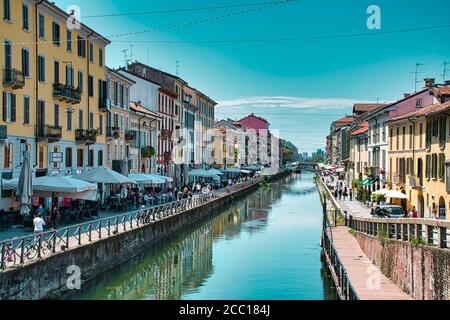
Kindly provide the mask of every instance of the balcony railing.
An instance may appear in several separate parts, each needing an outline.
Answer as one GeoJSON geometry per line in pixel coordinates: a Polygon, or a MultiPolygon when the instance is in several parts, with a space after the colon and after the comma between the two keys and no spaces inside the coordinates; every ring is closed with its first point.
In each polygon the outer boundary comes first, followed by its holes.
{"type": "Polygon", "coordinates": [[[410,175],[408,178],[409,185],[413,188],[422,188],[423,184],[423,180],[422,177],[414,176],[415,175],[410,175]]]}
{"type": "Polygon", "coordinates": [[[95,144],[97,140],[98,131],[95,129],[77,129],[75,132],[75,140],[79,143],[91,144],[95,144]]]}
{"type": "Polygon", "coordinates": [[[62,128],[63,127],[59,126],[41,125],[37,125],[37,138],[41,140],[43,139],[48,141],[51,142],[59,141],[62,137],[62,128]]]}
{"type": "Polygon", "coordinates": [[[81,92],[79,89],[72,86],[60,84],[54,84],[53,87],[53,95],[61,100],[64,100],[71,103],[79,103],[81,100],[81,92]]]}
{"type": "Polygon", "coordinates": [[[23,88],[25,84],[25,78],[22,72],[18,70],[10,68],[4,68],[4,73],[3,84],[6,86],[10,86],[14,89],[23,88]]]}

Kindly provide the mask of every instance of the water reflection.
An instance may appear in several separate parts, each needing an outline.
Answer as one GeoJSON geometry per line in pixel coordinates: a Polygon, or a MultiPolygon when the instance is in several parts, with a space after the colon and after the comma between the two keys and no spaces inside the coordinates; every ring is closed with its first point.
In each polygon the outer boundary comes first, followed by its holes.
{"type": "MultiPolygon", "coordinates": [[[[283,207],[286,202],[294,200],[300,205],[303,197],[313,197],[310,201],[318,200],[312,175],[293,175],[280,182],[270,184],[268,188],[261,189],[223,211],[216,216],[180,231],[177,235],[155,246],[138,257],[107,273],[84,286],[82,290],[66,297],[72,299],[155,299],[159,300],[188,298],[213,299],[258,299],[262,297],[250,292],[253,288],[251,281],[258,281],[257,269],[262,266],[257,262],[259,257],[255,256],[253,267],[250,262],[243,266],[233,255],[246,254],[264,255],[266,259],[277,260],[276,252],[264,252],[265,248],[270,249],[271,245],[261,243],[272,236],[278,237],[272,243],[274,248],[286,242],[285,246],[294,245],[287,239],[277,236],[277,230],[284,227],[276,219],[285,218],[289,213],[283,207]],[[240,278],[237,276],[233,286],[232,274],[238,272],[248,273],[246,268],[253,273],[240,278]],[[243,247],[252,245],[253,253],[243,247]],[[223,251],[231,249],[232,255],[223,251]],[[248,293],[243,292],[242,288],[248,289],[248,293]]],[[[300,280],[296,287],[285,288],[292,291],[292,295],[286,298],[328,298],[333,299],[332,288],[320,265],[318,252],[319,232],[314,232],[312,237],[304,238],[302,252],[314,259],[314,263],[300,260],[303,265],[288,267],[289,274],[276,274],[269,280],[282,286],[286,278],[294,276],[300,280]],[[300,294],[296,295],[295,291],[316,292],[309,297],[300,294]],[[307,281],[302,281],[302,273],[305,269],[307,273],[307,281]]],[[[277,264],[272,265],[266,262],[266,268],[278,269],[277,264]]],[[[274,291],[273,296],[263,297],[276,299],[278,294],[274,291]]],[[[286,259],[286,255],[280,252],[280,259],[286,259]]],[[[320,216],[317,225],[320,231],[320,216]]],[[[296,254],[298,247],[291,251],[296,254]]],[[[289,203],[289,208],[294,209],[289,203]]]]}

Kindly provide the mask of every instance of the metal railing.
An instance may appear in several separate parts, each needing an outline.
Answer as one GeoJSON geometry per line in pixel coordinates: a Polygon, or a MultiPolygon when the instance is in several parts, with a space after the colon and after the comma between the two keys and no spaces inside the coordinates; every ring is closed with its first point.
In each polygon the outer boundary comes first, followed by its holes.
{"type": "Polygon", "coordinates": [[[18,267],[28,262],[32,262],[37,260],[68,249],[89,243],[150,224],[179,214],[187,210],[193,209],[234,192],[238,192],[250,186],[261,182],[261,178],[257,178],[214,191],[207,194],[194,194],[191,198],[183,199],[160,205],[110,217],[91,221],[54,230],[48,231],[33,235],[2,241],[0,244],[1,255],[0,266],[0,270],[12,267],[18,267]]]}
{"type": "Polygon", "coordinates": [[[330,239],[325,229],[323,233],[323,244],[322,244],[325,255],[336,286],[340,300],[360,300],[356,292],[349,279],[346,269],[341,261],[332,241],[330,239]]]}
{"type": "Polygon", "coordinates": [[[14,87],[12,88],[20,88],[24,87],[25,83],[25,78],[22,71],[11,68],[4,68],[4,74],[3,83],[6,87],[10,85],[14,87]]]}
{"type": "Polygon", "coordinates": [[[58,97],[59,99],[74,103],[79,103],[81,100],[81,93],[80,89],[70,85],[66,85],[58,83],[53,84],[53,96],[58,97]]]}
{"type": "Polygon", "coordinates": [[[37,138],[40,139],[47,139],[53,141],[59,141],[62,137],[62,128],[61,126],[41,125],[37,125],[36,128],[37,134],[37,138]]]}
{"type": "Polygon", "coordinates": [[[368,218],[349,216],[347,223],[349,227],[361,233],[373,236],[378,236],[387,239],[409,242],[414,245],[426,245],[441,248],[450,248],[450,221],[446,220],[414,218],[368,218]]]}

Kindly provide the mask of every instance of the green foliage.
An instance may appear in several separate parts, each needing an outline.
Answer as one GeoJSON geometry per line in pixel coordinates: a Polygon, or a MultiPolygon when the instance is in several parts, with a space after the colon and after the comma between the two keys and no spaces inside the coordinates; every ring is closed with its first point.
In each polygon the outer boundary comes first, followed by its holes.
{"type": "Polygon", "coordinates": [[[349,232],[355,237],[356,237],[356,233],[357,233],[355,229],[351,228],[350,227],[349,232]]]}
{"type": "Polygon", "coordinates": [[[357,179],[353,179],[352,182],[352,187],[355,188],[357,188],[360,184],[361,186],[361,180],[357,179]]]}
{"type": "Polygon", "coordinates": [[[411,237],[410,242],[413,247],[416,247],[420,245],[427,245],[427,241],[421,237],[420,236],[418,237],[411,237]]]}
{"type": "Polygon", "coordinates": [[[384,202],[386,200],[384,195],[378,194],[372,194],[371,196],[371,200],[374,202],[384,202]]]}
{"type": "Polygon", "coordinates": [[[360,183],[357,187],[356,198],[356,199],[360,201],[365,202],[369,200],[370,200],[369,193],[369,191],[364,188],[360,183]]]}
{"type": "Polygon", "coordinates": [[[151,146],[146,146],[141,149],[141,154],[142,158],[149,158],[155,155],[155,149],[151,146]]]}

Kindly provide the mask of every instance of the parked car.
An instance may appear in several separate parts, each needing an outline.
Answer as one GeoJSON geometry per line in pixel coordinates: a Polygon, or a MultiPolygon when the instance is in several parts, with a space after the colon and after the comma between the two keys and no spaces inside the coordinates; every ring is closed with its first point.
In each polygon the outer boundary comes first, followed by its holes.
{"type": "Polygon", "coordinates": [[[405,212],[401,206],[393,205],[382,205],[372,210],[372,215],[382,218],[401,218],[405,217],[405,212]]]}

